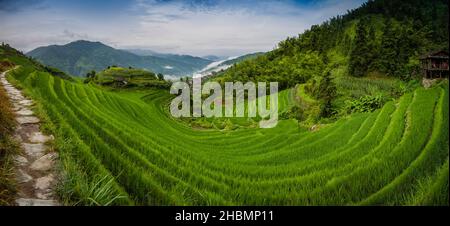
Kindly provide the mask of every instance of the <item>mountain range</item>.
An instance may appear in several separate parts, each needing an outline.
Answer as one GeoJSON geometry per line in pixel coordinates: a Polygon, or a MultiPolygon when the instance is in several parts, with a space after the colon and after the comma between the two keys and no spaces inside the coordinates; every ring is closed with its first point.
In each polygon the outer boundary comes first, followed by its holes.
{"type": "Polygon", "coordinates": [[[191,75],[193,73],[202,69],[213,61],[206,59],[187,55],[165,54],[157,53],[152,51],[140,50],[122,50],[111,47],[99,42],[94,42],[83,40],[79,40],[63,45],[54,45],[39,47],[25,54],[45,64],[57,68],[71,75],[78,76],[85,76],[87,72],[92,70],[99,71],[113,65],[124,67],[143,68],[153,72],[175,77],[191,75]]]}

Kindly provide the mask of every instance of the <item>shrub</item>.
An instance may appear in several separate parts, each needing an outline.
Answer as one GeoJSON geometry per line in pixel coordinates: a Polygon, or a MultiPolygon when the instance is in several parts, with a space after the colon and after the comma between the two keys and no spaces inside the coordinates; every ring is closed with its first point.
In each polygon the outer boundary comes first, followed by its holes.
{"type": "Polygon", "coordinates": [[[373,96],[366,95],[358,99],[350,101],[346,101],[345,104],[345,108],[347,112],[347,113],[364,112],[371,112],[382,107],[384,102],[382,97],[381,95],[377,95],[373,96]]]}

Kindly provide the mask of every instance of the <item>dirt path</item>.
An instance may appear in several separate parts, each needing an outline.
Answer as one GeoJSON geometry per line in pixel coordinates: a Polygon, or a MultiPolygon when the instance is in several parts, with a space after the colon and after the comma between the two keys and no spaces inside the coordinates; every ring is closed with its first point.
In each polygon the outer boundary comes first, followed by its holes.
{"type": "Polygon", "coordinates": [[[50,206],[59,205],[54,194],[54,190],[56,182],[55,166],[55,162],[57,158],[57,153],[49,149],[45,142],[53,140],[53,136],[47,136],[41,133],[40,128],[40,119],[36,117],[30,108],[34,103],[22,95],[20,91],[11,85],[5,78],[5,72],[0,74],[0,82],[4,87],[13,105],[13,110],[16,115],[16,119],[18,123],[15,133],[15,138],[19,141],[23,151],[19,155],[15,156],[15,171],[18,188],[18,192],[16,200],[16,204],[20,206],[50,206]]]}

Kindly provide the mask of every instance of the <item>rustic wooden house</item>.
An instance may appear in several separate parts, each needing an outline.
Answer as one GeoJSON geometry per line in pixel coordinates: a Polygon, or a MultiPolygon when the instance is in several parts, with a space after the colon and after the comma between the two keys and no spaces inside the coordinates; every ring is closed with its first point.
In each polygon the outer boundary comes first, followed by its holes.
{"type": "Polygon", "coordinates": [[[441,50],[442,51],[437,51],[429,53],[420,57],[421,65],[422,67],[423,77],[428,79],[437,78],[448,78],[449,76],[449,57],[448,52],[441,50]]]}

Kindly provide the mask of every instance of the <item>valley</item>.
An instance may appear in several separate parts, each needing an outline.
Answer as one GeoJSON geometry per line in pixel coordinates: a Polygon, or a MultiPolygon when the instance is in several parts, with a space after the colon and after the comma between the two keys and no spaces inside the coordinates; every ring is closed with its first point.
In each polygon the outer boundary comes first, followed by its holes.
{"type": "Polygon", "coordinates": [[[371,113],[360,113],[343,118],[315,132],[299,131],[295,120],[281,120],[274,129],[246,128],[231,130],[196,130],[182,122],[173,119],[168,112],[168,102],[171,98],[167,90],[154,89],[130,91],[109,91],[99,87],[72,82],[53,76],[45,72],[35,71],[25,65],[9,72],[8,77],[13,83],[22,87],[25,93],[39,101],[38,108],[46,117],[44,128],[56,136],[55,147],[59,152],[61,164],[65,170],[62,176],[70,180],[63,184],[58,193],[63,202],[88,204],[181,205],[352,205],[361,204],[422,205],[442,203],[445,199],[440,191],[445,191],[448,168],[448,82],[430,89],[419,88],[402,96],[399,100],[387,102],[381,109],[371,113]],[[74,186],[81,189],[71,191],[74,186]],[[427,182],[430,186],[420,186],[427,182]],[[104,190],[100,195],[94,194],[104,190]]]}
{"type": "MultiPolygon", "coordinates": [[[[228,38],[220,39],[215,55],[210,55],[205,40],[192,41],[201,57],[183,54],[171,54],[136,48],[114,48],[99,42],[75,39],[67,44],[39,47],[25,54],[4,42],[0,47],[0,123],[0,205],[129,206],[449,206],[449,131],[448,2],[441,0],[373,0],[307,29],[296,36],[284,38],[270,51],[250,51],[237,57],[225,58],[223,53],[231,50],[221,46],[228,38]],[[229,92],[231,101],[227,102],[225,84],[260,84],[268,86],[229,92]],[[190,114],[174,114],[173,110],[181,106],[190,114]],[[216,85],[217,89],[201,90],[209,82],[216,85]],[[277,121],[272,127],[263,125],[273,117],[277,121]],[[207,115],[213,103],[217,114],[207,115]],[[46,163],[44,168],[35,167],[37,162],[46,163]],[[248,98],[260,93],[275,96],[258,95],[258,99],[248,98]],[[197,111],[207,99],[207,106],[197,111]],[[198,75],[202,81],[195,80],[198,75]]],[[[175,217],[185,221],[209,221],[212,216],[185,207],[177,210],[175,217]]],[[[139,26],[154,23],[165,28],[171,26],[173,21],[184,21],[185,17],[161,17],[156,21],[149,19],[139,26]]],[[[232,47],[253,50],[247,46],[260,40],[253,37],[253,42],[233,43],[232,47]]],[[[262,32],[258,26],[251,31],[262,32]]],[[[176,40],[189,37],[174,36],[176,40]]]]}

